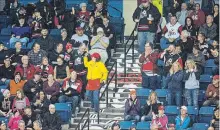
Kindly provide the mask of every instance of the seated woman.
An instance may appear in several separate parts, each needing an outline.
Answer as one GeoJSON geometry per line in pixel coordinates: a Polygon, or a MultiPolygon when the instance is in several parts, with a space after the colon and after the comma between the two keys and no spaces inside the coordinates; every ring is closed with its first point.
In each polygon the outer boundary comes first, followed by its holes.
{"type": "Polygon", "coordinates": [[[208,57],[209,59],[213,59],[218,58],[219,54],[219,45],[218,41],[214,40],[209,46],[208,51],[208,55],[209,53],[208,57]]]}
{"type": "Polygon", "coordinates": [[[40,115],[45,113],[48,112],[50,103],[50,100],[47,99],[46,94],[42,91],[41,90],[35,98],[34,98],[33,102],[32,107],[36,113],[40,114],[40,115]]]}
{"type": "Polygon", "coordinates": [[[219,130],[219,107],[217,107],[216,109],[215,107],[213,119],[211,121],[211,126],[207,129],[210,130],[219,130]]]}
{"type": "Polygon", "coordinates": [[[196,28],[193,22],[193,19],[191,17],[187,17],[185,20],[185,27],[184,25],[183,30],[187,30],[185,31],[189,32],[189,35],[194,38],[196,39],[196,35],[198,30],[196,28]]]}
{"type": "Polygon", "coordinates": [[[176,128],[176,130],[181,130],[186,129],[190,127],[190,121],[191,123],[190,119],[191,120],[187,113],[187,107],[185,106],[181,106],[180,115],[176,117],[175,122],[176,126],[175,124],[176,128]]]}
{"type": "Polygon", "coordinates": [[[68,79],[69,77],[70,79],[70,71],[68,65],[64,64],[64,62],[63,58],[59,57],[57,59],[57,64],[54,69],[54,80],[62,84],[64,80],[68,79]]]}
{"type": "Polygon", "coordinates": [[[63,48],[63,44],[62,43],[58,43],[56,46],[56,47],[53,51],[49,52],[48,58],[50,61],[50,65],[51,63],[54,67],[57,63],[57,58],[60,57],[64,58],[65,51],[64,53],[63,48]]]}
{"type": "Polygon", "coordinates": [[[58,81],[57,83],[54,79],[52,74],[49,74],[48,76],[48,80],[44,82],[43,89],[43,90],[46,95],[47,99],[51,101],[52,104],[56,103],[58,99],[60,90],[60,85],[58,81]]]}
{"type": "Polygon", "coordinates": [[[8,126],[10,130],[17,130],[19,128],[19,124],[20,120],[22,120],[21,112],[19,111],[15,111],[14,114],[9,120],[8,126]]]}
{"type": "Polygon", "coordinates": [[[104,36],[104,32],[103,28],[99,27],[97,30],[97,36],[94,36],[91,41],[90,46],[91,46],[91,50],[88,52],[91,54],[95,53],[99,53],[99,55],[101,56],[101,60],[104,64],[107,61],[108,57],[107,50],[106,50],[109,45],[109,40],[108,38],[104,36]]]}
{"type": "Polygon", "coordinates": [[[182,98],[182,91],[183,93],[182,89],[183,73],[182,68],[179,62],[174,62],[172,65],[172,66],[168,75],[167,76],[167,80],[166,78],[168,85],[168,91],[169,93],[167,98],[168,102],[168,105],[176,105],[180,107],[182,103],[181,104],[182,98]],[[174,104],[174,100],[175,98],[175,102],[174,104]]]}
{"type": "Polygon", "coordinates": [[[36,72],[41,72],[42,76],[41,74],[42,78],[40,78],[44,81],[48,80],[47,79],[47,77],[44,77],[44,74],[53,74],[53,68],[50,64],[49,66],[48,58],[47,57],[43,57],[42,60],[42,61],[41,65],[36,67],[36,72]]]}
{"type": "Polygon", "coordinates": [[[13,112],[17,111],[17,110],[21,112],[23,112],[23,109],[28,106],[30,106],[30,103],[28,98],[24,95],[23,91],[19,89],[20,90],[17,90],[16,94],[17,94],[13,101],[12,108],[13,112]]]}
{"type": "Polygon", "coordinates": [[[79,103],[80,98],[80,94],[82,87],[82,83],[81,81],[76,79],[77,77],[77,73],[74,71],[72,71],[71,74],[71,78],[64,81],[63,88],[62,86],[61,92],[62,90],[62,94],[59,98],[59,102],[61,103],[66,102],[72,102],[72,114],[75,114],[75,110],[79,103]]]}
{"type": "Polygon", "coordinates": [[[140,118],[139,114],[140,112],[140,105],[139,98],[138,100],[136,96],[136,92],[135,90],[131,90],[130,93],[130,98],[128,98],[125,104],[125,116],[124,120],[126,121],[135,120],[137,122],[139,122],[140,118]]]}
{"type": "Polygon", "coordinates": [[[207,59],[208,59],[209,53],[208,52],[208,48],[209,46],[205,39],[205,34],[201,33],[199,33],[197,39],[196,43],[195,43],[199,48],[199,49],[205,57],[207,59]]]}
{"type": "Polygon", "coordinates": [[[12,108],[11,110],[12,102],[12,98],[10,96],[10,91],[7,89],[3,89],[1,90],[2,92],[4,97],[2,101],[0,103],[0,116],[9,117],[12,113],[12,108]]]}
{"type": "Polygon", "coordinates": [[[151,92],[145,105],[144,104],[143,115],[141,118],[141,121],[151,121],[153,115],[152,113],[158,114],[158,107],[162,104],[158,101],[156,92],[151,92]]]}
{"type": "Polygon", "coordinates": [[[163,107],[162,105],[158,107],[158,113],[157,115],[153,113],[153,116],[151,124],[151,130],[167,130],[168,119],[166,115],[164,113],[164,105],[163,107]]]}

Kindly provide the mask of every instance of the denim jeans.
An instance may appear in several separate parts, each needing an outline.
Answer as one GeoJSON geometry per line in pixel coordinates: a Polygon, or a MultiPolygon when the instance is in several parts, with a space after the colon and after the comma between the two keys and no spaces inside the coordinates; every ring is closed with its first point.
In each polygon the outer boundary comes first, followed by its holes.
{"type": "Polygon", "coordinates": [[[162,84],[162,89],[166,89],[167,87],[167,83],[168,85],[167,81],[167,77],[166,76],[162,76],[162,82],[161,86],[162,84]]]}
{"type": "Polygon", "coordinates": [[[26,44],[29,42],[29,38],[26,37],[18,39],[19,38],[13,37],[10,39],[10,48],[15,48],[15,44],[16,42],[20,42],[22,44],[22,48],[25,49],[26,48],[26,44]]]}
{"type": "Polygon", "coordinates": [[[148,41],[149,42],[153,43],[155,37],[155,33],[149,32],[138,32],[138,38],[139,48],[139,52],[141,55],[144,51],[145,49],[145,45],[148,41]]]}
{"type": "Polygon", "coordinates": [[[180,107],[182,104],[182,91],[175,90],[169,89],[168,90],[168,94],[167,99],[168,105],[175,105],[180,107]],[[175,99],[175,104],[174,102],[175,99]]]}
{"type": "Polygon", "coordinates": [[[149,116],[145,115],[141,117],[141,121],[151,121],[152,120],[152,116],[149,116]]]}
{"type": "Polygon", "coordinates": [[[94,107],[95,112],[98,112],[99,110],[99,90],[87,90],[86,93],[86,97],[91,100],[91,107],[93,108],[94,107]]]}
{"type": "Polygon", "coordinates": [[[203,106],[209,106],[214,105],[219,106],[219,100],[217,99],[210,99],[206,100],[203,104],[203,106]]]}
{"type": "Polygon", "coordinates": [[[198,103],[199,89],[185,89],[185,95],[187,103],[188,106],[192,106],[192,105],[196,107],[198,107],[198,103]]]}
{"type": "Polygon", "coordinates": [[[134,120],[137,122],[139,122],[140,118],[140,116],[138,115],[126,115],[124,119],[125,121],[129,121],[134,120]]]}
{"type": "MultiPolygon", "coordinates": [[[[160,46],[162,50],[163,50],[169,47],[170,43],[171,44],[167,38],[163,37],[160,39],[160,46]]],[[[176,42],[180,39],[178,38],[176,39],[175,39],[173,43],[176,44],[178,43],[176,42]]]]}
{"type": "Polygon", "coordinates": [[[160,79],[158,75],[152,76],[150,76],[146,75],[143,71],[142,74],[142,87],[145,88],[151,89],[154,90],[158,89],[160,86],[160,79]]]}
{"type": "Polygon", "coordinates": [[[61,95],[58,100],[59,100],[60,104],[61,103],[71,102],[72,104],[72,113],[75,114],[76,107],[78,106],[79,102],[79,96],[77,96],[69,97],[65,95],[61,95]]]}

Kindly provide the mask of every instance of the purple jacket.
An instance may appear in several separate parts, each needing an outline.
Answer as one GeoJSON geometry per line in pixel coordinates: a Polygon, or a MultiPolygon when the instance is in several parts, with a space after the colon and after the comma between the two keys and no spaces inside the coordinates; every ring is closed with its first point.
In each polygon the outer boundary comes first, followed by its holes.
{"type": "Polygon", "coordinates": [[[16,26],[12,28],[12,34],[15,34],[15,36],[20,36],[21,38],[25,37],[29,37],[31,33],[31,28],[27,26],[23,27],[18,27],[16,26]]]}
{"type": "Polygon", "coordinates": [[[138,115],[139,115],[140,111],[140,101],[136,98],[133,102],[131,98],[127,99],[127,100],[125,104],[125,116],[128,115],[135,115],[133,116],[138,115]]]}

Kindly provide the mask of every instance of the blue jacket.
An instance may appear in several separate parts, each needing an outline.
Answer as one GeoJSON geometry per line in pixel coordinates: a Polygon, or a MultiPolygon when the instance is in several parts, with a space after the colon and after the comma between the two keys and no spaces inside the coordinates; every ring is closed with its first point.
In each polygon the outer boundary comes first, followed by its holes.
{"type": "Polygon", "coordinates": [[[183,119],[183,123],[180,116],[181,115],[177,116],[175,120],[176,126],[176,130],[183,130],[188,128],[190,124],[190,117],[188,116],[186,116],[184,120],[183,119]]]}
{"type": "Polygon", "coordinates": [[[183,76],[183,72],[184,71],[180,70],[174,74],[170,75],[170,72],[167,76],[168,89],[173,90],[182,90],[182,84],[183,78],[184,74],[183,76]]]}

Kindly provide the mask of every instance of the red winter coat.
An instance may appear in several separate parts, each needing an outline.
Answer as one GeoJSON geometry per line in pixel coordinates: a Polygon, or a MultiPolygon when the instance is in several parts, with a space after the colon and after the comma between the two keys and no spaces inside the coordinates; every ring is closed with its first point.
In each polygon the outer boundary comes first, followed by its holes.
{"type": "Polygon", "coordinates": [[[47,72],[49,74],[53,74],[54,72],[53,67],[51,65],[47,65],[47,66],[43,72],[42,68],[43,70],[43,65],[38,66],[36,68],[36,72],[41,72],[42,73],[47,72]]]}
{"type": "MultiPolygon", "coordinates": [[[[27,67],[27,75],[26,80],[28,80],[32,79],[34,75],[36,70],[35,71],[35,67],[31,64],[30,63],[27,67]]],[[[20,72],[22,77],[24,76],[24,69],[22,65],[20,65],[16,67],[15,73],[20,72]]]]}
{"type": "MultiPolygon", "coordinates": [[[[82,84],[81,80],[77,80],[76,78],[75,84],[77,87],[76,91],[80,93],[81,93],[82,88],[82,84]]],[[[67,79],[65,80],[64,80],[62,88],[65,88],[67,84],[70,80],[71,79],[67,79]]]]}

